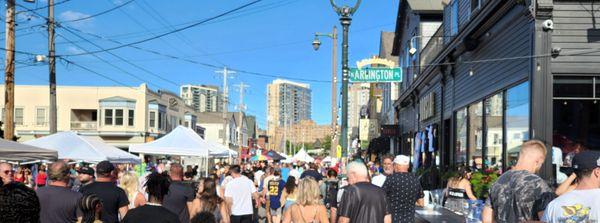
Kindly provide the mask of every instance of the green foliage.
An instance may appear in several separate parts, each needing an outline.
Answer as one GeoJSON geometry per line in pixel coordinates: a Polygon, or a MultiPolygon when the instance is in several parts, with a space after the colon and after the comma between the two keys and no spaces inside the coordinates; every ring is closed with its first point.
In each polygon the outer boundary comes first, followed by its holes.
{"type": "Polygon", "coordinates": [[[474,194],[477,198],[485,200],[488,196],[489,190],[495,181],[498,179],[499,175],[497,171],[493,169],[488,169],[483,171],[479,171],[472,173],[470,181],[472,186],[473,192],[474,194]]]}

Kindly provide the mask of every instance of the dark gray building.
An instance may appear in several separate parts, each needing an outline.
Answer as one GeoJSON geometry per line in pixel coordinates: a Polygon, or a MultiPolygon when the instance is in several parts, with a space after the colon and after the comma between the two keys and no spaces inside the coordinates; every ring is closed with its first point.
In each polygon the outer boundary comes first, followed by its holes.
{"type": "Polygon", "coordinates": [[[564,154],[570,152],[578,142],[591,149],[600,149],[600,103],[595,102],[600,99],[600,31],[596,22],[600,17],[600,5],[591,1],[545,0],[470,0],[420,1],[402,0],[399,6],[394,54],[398,55],[406,76],[395,105],[402,134],[401,152],[415,157],[426,165],[447,166],[457,164],[465,164],[479,168],[494,168],[505,170],[513,164],[519,152],[519,145],[526,139],[538,139],[547,143],[549,149],[546,163],[541,173],[548,180],[554,179],[555,175],[552,166],[552,145],[561,148],[564,154]],[[411,11],[411,5],[438,10],[436,2],[441,2],[443,7],[443,23],[433,35],[423,35],[416,24],[424,18],[423,8],[415,12],[411,11]],[[432,148],[426,145],[425,152],[415,153],[415,138],[421,133],[429,134],[428,127],[433,130],[432,148]]]}

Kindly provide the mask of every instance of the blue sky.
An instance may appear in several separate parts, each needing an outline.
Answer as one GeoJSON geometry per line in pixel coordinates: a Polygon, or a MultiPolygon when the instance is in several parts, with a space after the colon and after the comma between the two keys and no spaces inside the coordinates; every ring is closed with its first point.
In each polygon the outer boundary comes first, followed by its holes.
{"type": "MultiPolygon", "coordinates": [[[[324,39],[320,50],[315,52],[311,45],[314,32],[330,32],[334,24],[341,30],[338,19],[327,0],[264,0],[235,13],[189,29],[136,45],[144,50],[125,47],[110,52],[130,62],[125,62],[106,52],[93,55],[68,56],[64,57],[70,61],[118,81],[118,83],[62,61],[57,61],[58,85],[95,85],[118,86],[123,85],[136,86],[146,81],[152,89],[166,89],[178,93],[180,84],[202,84],[223,85],[214,68],[147,52],[152,51],[210,65],[222,66],[269,75],[317,80],[330,80],[331,60],[331,40],[324,39]]],[[[214,1],[182,0],[170,1],[148,0],[71,0],[56,6],[55,15],[57,22],[84,18],[124,4],[121,8],[93,18],[74,22],[62,22],[63,27],[71,28],[71,33],[64,28],[56,28],[56,55],[66,55],[99,50],[98,46],[106,49],[120,45],[114,42],[130,43],[165,33],[222,13],[253,1],[243,0],[220,0],[214,1]]],[[[394,31],[398,0],[364,0],[355,15],[350,30],[350,67],[358,60],[378,54],[380,31],[394,31]]],[[[260,126],[266,126],[266,85],[275,78],[239,73],[230,80],[230,100],[232,104],[238,104],[239,92],[232,86],[243,82],[251,87],[246,91],[245,103],[250,114],[256,115],[260,126]]],[[[18,13],[16,47],[18,51],[47,54],[47,37],[43,18],[31,12],[18,13]]],[[[18,54],[17,59],[16,84],[47,84],[48,65],[32,63],[33,56],[18,54]]],[[[307,82],[313,90],[312,117],[318,124],[330,123],[330,84],[307,82]]],[[[21,0],[17,0],[17,12],[44,6],[47,0],[39,0],[35,3],[27,3],[21,0]]],[[[352,0],[337,0],[338,4],[354,4],[352,0]]],[[[47,15],[46,8],[35,11],[43,16],[47,15]]],[[[341,56],[341,34],[339,47],[341,56]]]]}

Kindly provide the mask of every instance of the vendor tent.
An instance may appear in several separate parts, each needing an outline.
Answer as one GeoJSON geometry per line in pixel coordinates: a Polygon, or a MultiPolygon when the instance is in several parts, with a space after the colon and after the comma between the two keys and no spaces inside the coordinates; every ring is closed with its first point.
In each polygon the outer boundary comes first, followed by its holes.
{"type": "Polygon", "coordinates": [[[227,157],[237,157],[239,153],[221,144],[211,141],[207,140],[206,142],[208,142],[212,147],[213,145],[212,149],[209,154],[212,157],[216,157],[220,158],[227,157]]]}
{"type": "Polygon", "coordinates": [[[12,141],[0,139],[0,160],[4,161],[13,162],[23,162],[41,160],[49,160],[47,161],[55,160],[59,157],[57,151],[45,149],[12,141]]]}
{"type": "Polygon", "coordinates": [[[199,136],[196,132],[189,128],[183,126],[179,126],[166,135],[154,141],[143,144],[131,144],[128,151],[145,154],[162,155],[189,156],[195,156],[208,157],[211,150],[215,152],[214,146],[210,144],[199,136]]]}
{"type": "Polygon", "coordinates": [[[292,159],[296,161],[311,162],[315,161],[314,160],[314,158],[313,158],[307,153],[305,149],[302,149],[296,153],[293,157],[292,159]]]}
{"type": "Polygon", "coordinates": [[[265,154],[268,156],[273,160],[279,161],[280,160],[284,160],[287,158],[283,156],[276,152],[272,150],[270,150],[265,154]]]}
{"type": "Polygon", "coordinates": [[[25,142],[26,144],[52,150],[57,151],[59,159],[66,159],[96,163],[105,160],[115,163],[140,163],[140,159],[134,155],[126,152],[116,147],[106,144],[100,139],[81,136],[74,132],[62,132],[32,140],[25,142]]]}

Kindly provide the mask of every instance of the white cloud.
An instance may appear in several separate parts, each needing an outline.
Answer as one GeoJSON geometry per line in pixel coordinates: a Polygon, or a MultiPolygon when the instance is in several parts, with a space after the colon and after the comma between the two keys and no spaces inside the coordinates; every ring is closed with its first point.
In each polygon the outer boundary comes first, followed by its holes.
{"type": "Polygon", "coordinates": [[[73,46],[68,46],[66,49],[67,53],[70,54],[80,54],[86,52],[84,51],[83,50],[73,46]]]}
{"type": "MultiPolygon", "coordinates": [[[[80,19],[85,18],[90,16],[91,15],[75,11],[69,10],[60,14],[59,17],[61,21],[68,21],[80,19]]],[[[88,31],[93,28],[93,24],[94,18],[88,18],[90,19],[80,20],[82,21],[69,22],[68,24],[76,28],[83,29],[87,29],[88,31]]]]}

